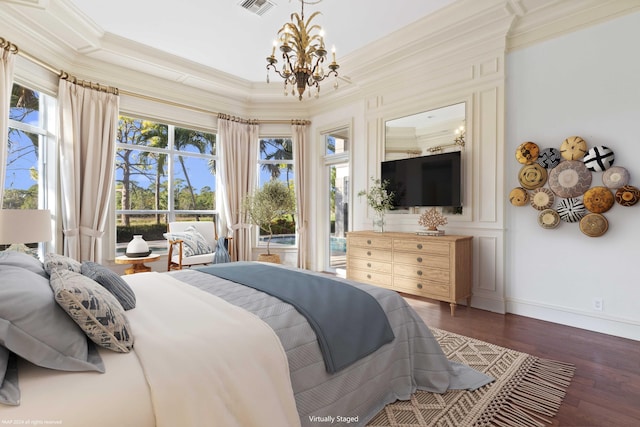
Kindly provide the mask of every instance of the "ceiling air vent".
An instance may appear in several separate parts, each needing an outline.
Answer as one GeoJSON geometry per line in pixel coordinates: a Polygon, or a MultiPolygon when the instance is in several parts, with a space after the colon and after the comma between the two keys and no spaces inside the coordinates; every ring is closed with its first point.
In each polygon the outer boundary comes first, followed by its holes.
{"type": "Polygon", "coordinates": [[[244,8],[251,12],[261,16],[263,15],[276,4],[268,0],[243,0],[238,4],[244,8]]]}

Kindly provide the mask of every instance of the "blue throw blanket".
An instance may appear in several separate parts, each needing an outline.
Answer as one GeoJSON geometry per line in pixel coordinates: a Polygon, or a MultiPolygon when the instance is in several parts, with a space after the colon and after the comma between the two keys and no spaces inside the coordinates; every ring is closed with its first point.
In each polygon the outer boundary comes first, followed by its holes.
{"type": "Polygon", "coordinates": [[[326,368],[329,373],[334,373],[370,354],[395,338],[386,315],[376,299],[368,293],[340,281],[298,270],[248,262],[236,262],[197,268],[196,270],[210,274],[262,291],[294,306],[307,320],[315,332],[324,358],[326,368]]]}

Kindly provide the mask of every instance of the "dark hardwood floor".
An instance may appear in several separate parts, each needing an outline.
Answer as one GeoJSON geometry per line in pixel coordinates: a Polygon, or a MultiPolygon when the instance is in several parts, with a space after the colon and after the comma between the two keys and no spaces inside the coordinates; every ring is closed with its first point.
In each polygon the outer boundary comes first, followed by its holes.
{"type": "Polygon", "coordinates": [[[403,295],[409,303],[420,315],[427,325],[481,340],[543,358],[557,360],[574,364],[576,368],[575,375],[559,412],[553,421],[553,426],[590,427],[640,427],[640,342],[553,323],[511,314],[504,315],[458,305],[455,317],[451,317],[448,303],[403,295]]]}

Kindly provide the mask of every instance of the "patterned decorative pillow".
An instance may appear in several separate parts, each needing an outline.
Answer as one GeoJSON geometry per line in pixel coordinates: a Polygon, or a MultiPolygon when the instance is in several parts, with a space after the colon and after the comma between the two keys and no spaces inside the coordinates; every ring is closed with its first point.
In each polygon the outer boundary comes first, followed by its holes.
{"type": "Polygon", "coordinates": [[[133,339],[128,320],[121,305],[113,295],[98,283],[79,273],[62,269],[53,269],[50,280],[50,284],[54,292],[55,300],[70,316],[93,342],[105,348],[118,352],[129,352],[133,345],[133,339]]]}
{"type": "Polygon", "coordinates": [[[103,265],[94,262],[86,261],[82,263],[81,270],[81,274],[97,282],[115,296],[125,310],[129,310],[135,308],[136,304],[136,298],[133,291],[126,281],[125,281],[117,274],[103,265]]]}
{"type": "Polygon", "coordinates": [[[174,232],[164,233],[163,236],[168,240],[183,240],[183,256],[186,257],[203,254],[212,253],[212,249],[203,235],[192,226],[188,226],[184,232],[174,232]]]}
{"type": "Polygon", "coordinates": [[[66,256],[54,253],[46,253],[44,261],[44,267],[47,274],[51,276],[51,271],[55,269],[62,269],[72,271],[77,273],[81,273],[81,263],[76,260],[66,256]]]}

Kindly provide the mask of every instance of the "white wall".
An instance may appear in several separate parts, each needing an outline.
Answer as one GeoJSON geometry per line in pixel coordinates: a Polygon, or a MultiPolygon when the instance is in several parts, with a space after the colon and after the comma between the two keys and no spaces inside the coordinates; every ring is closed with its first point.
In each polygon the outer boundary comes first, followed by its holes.
{"type": "MultiPolygon", "coordinates": [[[[638,132],[640,117],[640,56],[637,49],[640,36],[640,13],[636,13],[508,54],[506,66],[506,190],[519,186],[517,174],[521,166],[515,159],[515,150],[520,143],[534,140],[541,148],[552,147],[559,148],[564,139],[573,135],[583,136],[589,147],[604,145],[615,151],[615,165],[626,167],[632,176],[630,184],[640,188],[640,138],[638,132]]],[[[609,222],[609,229],[602,237],[590,238],[581,232],[577,223],[561,223],[557,229],[547,230],[537,226],[537,211],[530,207],[516,207],[506,203],[506,295],[510,312],[640,340],[640,279],[637,266],[640,261],[640,204],[633,207],[622,207],[616,203],[611,210],[603,214],[609,222]],[[593,298],[602,298],[605,304],[602,312],[595,311],[592,306],[593,298]]],[[[592,186],[603,185],[600,173],[593,173],[592,186]]]]}

